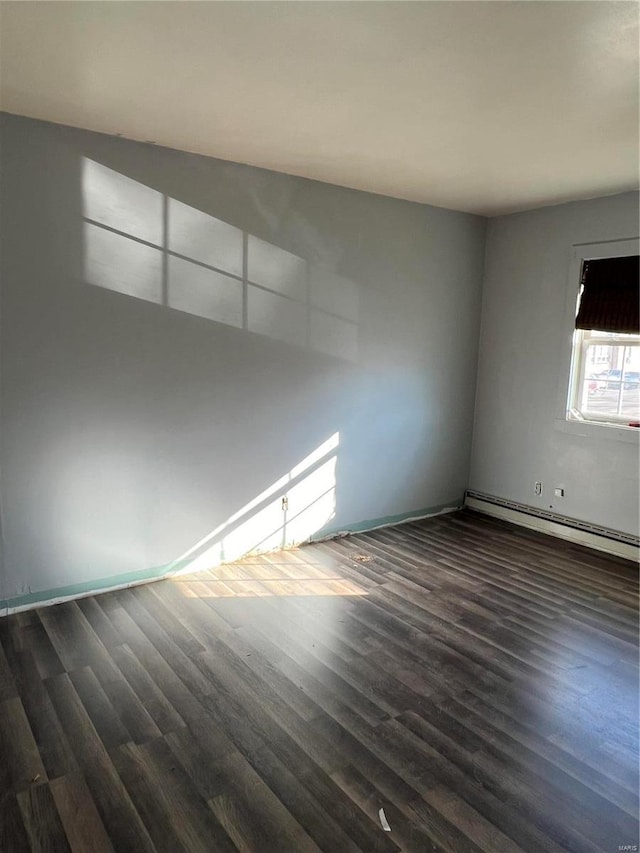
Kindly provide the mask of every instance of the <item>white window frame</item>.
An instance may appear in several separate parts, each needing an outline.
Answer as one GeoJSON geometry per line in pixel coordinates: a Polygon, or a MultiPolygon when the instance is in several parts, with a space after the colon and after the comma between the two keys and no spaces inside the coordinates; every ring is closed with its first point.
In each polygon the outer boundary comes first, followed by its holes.
{"type": "MultiPolygon", "coordinates": [[[[570,259],[560,365],[556,425],[560,431],[594,437],[608,437],[626,441],[636,441],[639,437],[640,429],[628,426],[629,417],[607,415],[599,416],[591,412],[582,413],[574,404],[583,386],[585,367],[585,358],[574,359],[575,347],[581,347],[581,355],[586,348],[585,335],[575,328],[578,301],[581,291],[581,276],[583,264],[586,260],[628,256],[640,254],[640,238],[635,237],[599,243],[576,244],[572,246],[570,259]]],[[[636,336],[619,336],[602,339],[589,338],[589,343],[606,341],[606,345],[637,345],[640,341],[636,336]]]]}

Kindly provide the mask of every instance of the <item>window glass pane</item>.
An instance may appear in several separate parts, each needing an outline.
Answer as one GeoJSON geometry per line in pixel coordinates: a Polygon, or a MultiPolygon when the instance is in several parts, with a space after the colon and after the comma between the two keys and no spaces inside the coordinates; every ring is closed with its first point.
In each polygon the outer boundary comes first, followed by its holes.
{"type": "Polygon", "coordinates": [[[585,355],[584,376],[578,404],[584,415],[592,415],[599,419],[609,416],[617,420],[638,420],[640,416],[640,347],[634,346],[590,344],[586,349],[585,355]]]}
{"type": "Polygon", "coordinates": [[[640,374],[637,370],[626,374],[623,384],[622,397],[622,404],[621,408],[623,415],[633,421],[640,421],[640,374]]]}

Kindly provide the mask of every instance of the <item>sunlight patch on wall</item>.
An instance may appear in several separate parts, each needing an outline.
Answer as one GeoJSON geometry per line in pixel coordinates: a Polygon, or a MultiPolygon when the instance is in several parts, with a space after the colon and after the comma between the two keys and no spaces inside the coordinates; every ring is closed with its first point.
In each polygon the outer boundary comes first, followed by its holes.
{"type": "Polygon", "coordinates": [[[82,164],[84,255],[84,280],[89,284],[298,346],[355,362],[358,355],[358,289],[356,283],[326,266],[315,264],[98,163],[84,157],[82,164]]]}
{"type": "Polygon", "coordinates": [[[118,172],[87,158],[82,158],[82,180],[83,214],[86,220],[91,220],[124,233],[131,237],[157,245],[162,244],[163,234],[163,194],[118,172]]]}
{"type": "Polygon", "coordinates": [[[85,222],[84,231],[85,265],[85,280],[97,286],[159,304],[163,303],[162,255],[154,248],[133,240],[123,240],[121,236],[89,222],[85,222]]]}
{"type": "Polygon", "coordinates": [[[176,559],[173,564],[181,573],[198,571],[238,559],[250,553],[271,551],[304,542],[329,522],[335,513],[336,460],[340,434],[336,432],[298,464],[176,559]]]}
{"type": "Polygon", "coordinates": [[[243,301],[242,282],[231,279],[229,277],[189,262],[181,258],[170,256],[168,271],[168,296],[167,303],[169,307],[239,328],[243,327],[243,301]]]}
{"type": "Polygon", "coordinates": [[[168,224],[168,247],[170,251],[189,259],[218,269],[224,272],[241,278],[243,273],[243,230],[169,197],[167,214],[168,224]]]}

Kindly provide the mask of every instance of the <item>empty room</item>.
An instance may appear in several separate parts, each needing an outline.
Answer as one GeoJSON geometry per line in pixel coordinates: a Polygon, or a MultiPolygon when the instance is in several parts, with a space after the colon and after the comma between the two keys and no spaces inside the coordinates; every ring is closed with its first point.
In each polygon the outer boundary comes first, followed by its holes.
{"type": "Polygon", "coordinates": [[[635,2],[482,0],[346,2],[19,2],[0,2],[0,853],[318,853],[613,853],[638,850],[638,619],[640,379],[639,4],[635,2]]]}

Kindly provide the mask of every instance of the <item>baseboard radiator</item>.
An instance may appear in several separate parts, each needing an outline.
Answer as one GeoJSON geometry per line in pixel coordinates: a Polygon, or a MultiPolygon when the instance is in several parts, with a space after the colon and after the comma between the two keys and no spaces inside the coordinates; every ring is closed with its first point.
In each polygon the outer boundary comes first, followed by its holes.
{"type": "Polygon", "coordinates": [[[640,538],[624,532],[565,516],[555,512],[531,506],[473,490],[467,490],[465,497],[465,505],[471,509],[527,527],[635,561],[640,561],[640,538]]]}

